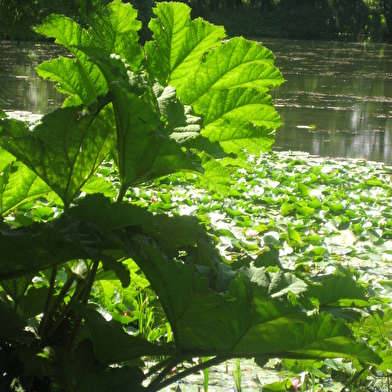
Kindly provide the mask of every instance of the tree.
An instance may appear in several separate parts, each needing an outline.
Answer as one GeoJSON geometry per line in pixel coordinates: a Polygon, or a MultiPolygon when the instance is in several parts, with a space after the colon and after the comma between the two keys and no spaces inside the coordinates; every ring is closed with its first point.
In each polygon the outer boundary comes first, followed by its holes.
{"type": "Polygon", "coordinates": [[[390,1],[386,0],[381,0],[381,6],[382,12],[385,18],[388,33],[387,34],[387,38],[388,42],[392,43],[392,4],[390,1]]]}
{"type": "Polygon", "coordinates": [[[31,26],[38,22],[39,12],[40,9],[38,1],[20,0],[0,0],[0,17],[1,25],[0,32],[4,38],[19,40],[24,39],[31,36],[31,26]]]}
{"type": "Polygon", "coordinates": [[[340,32],[344,34],[352,35],[354,39],[357,39],[358,35],[365,32],[368,23],[369,17],[369,8],[364,4],[363,0],[357,0],[353,1],[349,0],[331,0],[331,10],[337,27],[340,32]]]}

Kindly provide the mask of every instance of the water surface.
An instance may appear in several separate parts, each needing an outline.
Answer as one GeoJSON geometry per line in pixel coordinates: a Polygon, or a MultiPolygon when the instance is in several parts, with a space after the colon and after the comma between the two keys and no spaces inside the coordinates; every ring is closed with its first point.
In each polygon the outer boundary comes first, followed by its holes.
{"type": "MultiPolygon", "coordinates": [[[[302,151],[322,156],[358,158],[392,163],[392,45],[273,39],[266,39],[261,42],[274,52],[277,64],[287,81],[272,92],[275,105],[282,118],[283,124],[277,131],[274,150],[279,151],[289,150],[302,151]]],[[[34,68],[45,60],[65,54],[64,48],[49,43],[22,43],[18,45],[3,41],[0,46],[0,108],[4,110],[25,111],[36,114],[45,114],[60,106],[65,98],[55,90],[52,82],[40,80],[34,68]]]]}
{"type": "Polygon", "coordinates": [[[377,161],[392,162],[392,45],[290,40],[276,40],[268,39],[261,42],[275,53],[275,63],[280,69],[287,82],[272,92],[275,104],[284,124],[277,130],[274,150],[299,150],[322,156],[360,158],[377,161]]]}
{"type": "Polygon", "coordinates": [[[23,42],[17,45],[14,43],[3,40],[0,44],[0,109],[7,111],[18,111],[29,112],[35,114],[45,114],[61,106],[64,99],[64,95],[58,93],[52,82],[42,80],[37,74],[35,68],[44,61],[66,54],[64,49],[55,44],[23,42]]]}

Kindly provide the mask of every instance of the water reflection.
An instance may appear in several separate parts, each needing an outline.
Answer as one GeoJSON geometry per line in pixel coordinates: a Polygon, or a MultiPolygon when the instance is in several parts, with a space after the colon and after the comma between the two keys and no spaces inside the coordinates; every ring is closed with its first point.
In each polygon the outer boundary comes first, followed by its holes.
{"type": "MultiPolygon", "coordinates": [[[[392,46],[367,44],[285,40],[276,40],[268,39],[261,42],[273,51],[276,57],[276,64],[281,70],[287,82],[272,92],[275,104],[282,118],[283,126],[277,130],[274,150],[299,150],[323,156],[361,158],[392,163],[392,46]]],[[[53,44],[31,43],[22,43],[17,46],[8,42],[2,42],[0,48],[0,108],[4,110],[20,110],[45,114],[60,106],[65,98],[54,89],[53,83],[41,80],[35,72],[35,67],[45,60],[65,54],[63,48],[53,44]]]]}
{"type": "Polygon", "coordinates": [[[325,156],[359,158],[388,162],[392,162],[392,46],[367,44],[284,40],[264,40],[262,43],[273,51],[276,57],[276,64],[282,72],[287,82],[272,92],[275,104],[282,118],[283,126],[277,130],[274,150],[301,150],[313,154],[325,156]],[[307,129],[300,126],[309,126],[307,129]]]}
{"type": "Polygon", "coordinates": [[[64,96],[58,93],[54,88],[51,82],[45,81],[38,77],[35,68],[42,62],[51,58],[56,57],[60,54],[64,54],[64,50],[57,45],[38,43],[21,43],[18,45],[10,42],[2,41],[0,45],[0,108],[3,110],[18,110],[44,114],[60,106],[64,100],[64,96]]]}

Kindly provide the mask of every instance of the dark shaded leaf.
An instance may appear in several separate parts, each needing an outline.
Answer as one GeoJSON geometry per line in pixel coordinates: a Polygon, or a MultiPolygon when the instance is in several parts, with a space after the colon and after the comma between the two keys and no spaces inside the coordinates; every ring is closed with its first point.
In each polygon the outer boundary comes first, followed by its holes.
{"type": "Polygon", "coordinates": [[[108,321],[96,311],[91,309],[78,309],[81,313],[91,334],[97,359],[100,363],[106,365],[138,358],[148,355],[152,356],[169,355],[173,353],[173,347],[169,345],[159,345],[150,343],[139,337],[134,337],[126,333],[120,323],[114,320],[108,321]]]}
{"type": "Polygon", "coordinates": [[[111,200],[98,194],[94,194],[86,197],[77,207],[72,208],[68,211],[69,215],[89,222],[97,226],[101,229],[102,233],[107,234],[112,231],[128,227],[139,227],[147,232],[164,248],[171,251],[187,246],[193,246],[196,242],[197,236],[204,231],[196,217],[170,217],[166,215],[155,215],[151,213],[146,209],[142,207],[126,203],[119,204],[111,202],[111,200]]]}
{"type": "Polygon", "coordinates": [[[118,392],[130,389],[137,392],[145,390],[141,384],[144,378],[143,373],[140,369],[127,367],[107,369],[97,362],[93,346],[90,340],[83,340],[78,346],[72,356],[64,349],[57,347],[50,349],[49,354],[50,363],[46,366],[52,379],[52,388],[75,392],[118,392]]]}
{"type": "Polygon", "coordinates": [[[100,245],[103,239],[101,234],[98,229],[90,224],[64,216],[47,224],[36,224],[27,228],[19,228],[11,230],[0,230],[0,247],[2,250],[2,258],[0,261],[0,280],[5,280],[20,276],[38,272],[70,260],[82,258],[90,259],[99,257],[101,250],[100,245]]]}
{"type": "Polygon", "coordinates": [[[20,342],[27,343],[31,342],[34,338],[34,334],[25,330],[26,322],[21,316],[17,314],[15,310],[13,309],[7,304],[0,300],[0,341],[3,342],[17,341],[20,342]]]}
{"type": "Polygon", "coordinates": [[[158,295],[173,330],[177,347],[182,353],[202,356],[207,353],[222,355],[244,357],[269,355],[274,357],[315,358],[337,357],[356,358],[369,363],[380,363],[380,358],[364,344],[355,342],[351,337],[351,332],[342,320],[334,321],[331,315],[324,314],[311,317],[288,303],[280,300],[267,298],[258,282],[253,284],[243,277],[232,279],[226,292],[218,294],[210,289],[206,280],[192,270],[191,266],[179,262],[167,260],[161,252],[144,238],[140,237],[132,242],[134,251],[133,257],[143,271],[158,295]]]}

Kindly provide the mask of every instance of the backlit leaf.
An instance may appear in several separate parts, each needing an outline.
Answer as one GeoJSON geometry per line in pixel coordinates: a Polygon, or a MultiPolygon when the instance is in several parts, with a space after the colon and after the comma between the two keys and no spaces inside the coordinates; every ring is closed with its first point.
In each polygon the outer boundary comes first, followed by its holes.
{"type": "Polygon", "coordinates": [[[54,38],[56,43],[67,47],[75,57],[75,59],[62,57],[43,63],[37,67],[37,72],[41,77],[49,79],[57,83],[56,87],[58,91],[70,95],[64,103],[64,106],[77,106],[81,104],[88,104],[96,100],[99,95],[104,95],[107,91],[107,86],[103,77],[97,66],[91,62],[84,53],[77,49],[77,46],[86,46],[90,44],[91,39],[87,31],[71,19],[62,15],[57,15],[53,14],[45,19],[41,26],[37,27],[36,31],[41,34],[54,38]]]}
{"type": "Polygon", "coordinates": [[[63,109],[59,109],[44,117],[41,123],[31,132],[25,123],[15,120],[3,120],[1,124],[0,145],[9,151],[45,181],[58,195],[63,201],[65,206],[68,206],[76,194],[94,172],[113,147],[115,140],[115,135],[112,129],[112,113],[109,106],[97,113],[89,114],[83,113],[80,107],[70,107],[63,109]]]}
{"type": "Polygon", "coordinates": [[[7,170],[4,170],[0,179],[0,183],[3,182],[2,189],[0,189],[0,198],[1,202],[0,207],[1,215],[4,216],[8,214],[22,205],[41,197],[51,197],[52,190],[40,177],[26,166],[18,162],[13,162],[7,170]]]}
{"type": "Polygon", "coordinates": [[[226,152],[238,153],[243,149],[256,154],[260,151],[268,151],[273,141],[272,133],[280,124],[280,120],[274,109],[270,98],[266,93],[269,88],[283,83],[283,79],[279,71],[273,66],[274,58],[270,51],[256,43],[240,38],[231,39],[222,45],[221,40],[224,32],[215,27],[207,27],[201,20],[190,21],[188,7],[173,3],[158,3],[155,12],[159,19],[152,21],[150,27],[154,34],[154,41],[146,44],[146,53],[150,61],[149,69],[153,76],[157,77],[163,85],[174,85],[184,103],[193,106],[196,114],[203,115],[205,122],[205,130],[201,133],[213,142],[218,141],[226,152]]]}

